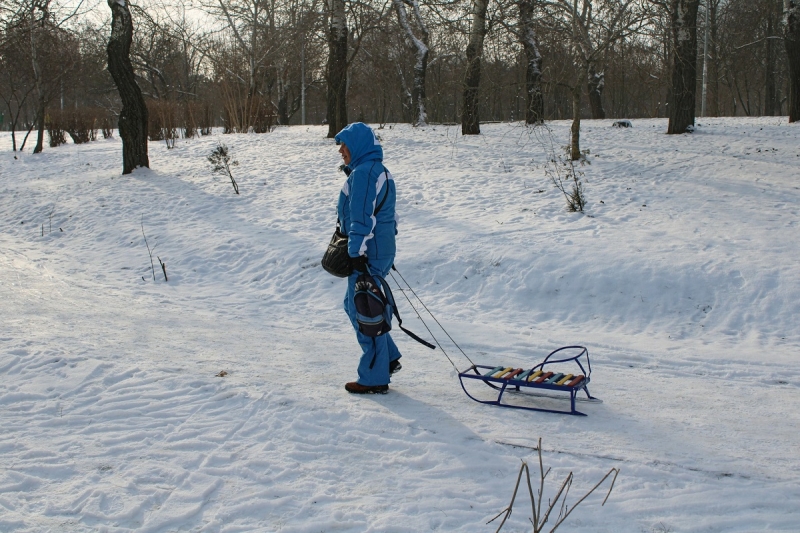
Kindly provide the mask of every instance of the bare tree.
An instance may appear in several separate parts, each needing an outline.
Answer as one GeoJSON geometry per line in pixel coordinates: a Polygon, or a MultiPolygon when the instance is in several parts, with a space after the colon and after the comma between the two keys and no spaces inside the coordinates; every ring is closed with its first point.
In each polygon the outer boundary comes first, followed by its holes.
{"type": "Polygon", "coordinates": [[[146,9],[139,6],[130,6],[133,14],[139,22],[131,51],[131,60],[145,95],[155,99],[174,100],[190,100],[197,98],[197,85],[202,76],[203,64],[208,51],[205,41],[208,35],[196,22],[192,22],[187,16],[185,7],[180,3],[170,5],[151,6],[146,9]]]}
{"type": "Polygon", "coordinates": [[[524,53],[525,71],[525,120],[527,124],[536,124],[544,121],[544,100],[542,84],[542,56],[536,26],[537,22],[537,15],[541,18],[544,14],[542,3],[538,0],[514,0],[512,4],[515,8],[517,16],[516,24],[509,22],[515,17],[505,11],[506,6],[498,1],[499,12],[498,17],[500,23],[520,44],[524,53]]]}
{"type": "Polygon", "coordinates": [[[672,61],[672,75],[671,96],[669,104],[669,121],[667,134],[679,134],[687,132],[694,126],[695,120],[697,69],[697,19],[699,0],[669,0],[669,10],[671,15],[672,61]]]}
{"type": "Polygon", "coordinates": [[[20,123],[20,118],[35,90],[31,69],[30,50],[25,33],[26,25],[13,24],[10,20],[6,22],[0,43],[0,97],[8,112],[8,117],[12,140],[12,150],[17,151],[16,129],[20,123]]]}
{"type": "Polygon", "coordinates": [[[415,54],[414,76],[412,94],[412,107],[414,115],[412,121],[415,126],[425,126],[427,122],[427,114],[425,108],[425,83],[429,53],[428,42],[429,32],[421,15],[418,0],[393,0],[399,23],[405,34],[406,38],[415,54]],[[408,19],[406,4],[412,9],[416,28],[419,35],[415,34],[408,19]]]}
{"type": "Polygon", "coordinates": [[[40,153],[43,149],[43,138],[45,119],[44,115],[46,106],[49,99],[43,76],[40,54],[41,41],[50,18],[50,1],[46,0],[40,4],[32,1],[29,5],[28,23],[30,24],[29,33],[30,46],[31,50],[30,58],[32,66],[33,78],[38,99],[37,106],[36,121],[38,128],[37,143],[32,153],[40,153]]]}
{"type": "Polygon", "coordinates": [[[345,4],[345,0],[328,0],[329,23],[328,32],[329,51],[327,69],[327,118],[329,122],[328,138],[333,138],[347,124],[349,74],[350,67],[358,55],[365,40],[374,32],[381,27],[388,12],[387,5],[372,5],[366,2],[354,2],[345,4]],[[348,19],[352,24],[352,30],[348,28],[348,19]]]}
{"type": "MultiPolygon", "coordinates": [[[[795,0],[705,0],[708,15],[696,21],[705,32],[708,53],[700,54],[690,45],[695,24],[672,8],[700,0],[479,0],[468,2],[304,0],[163,0],[129,8],[138,25],[129,55],[138,84],[151,109],[152,126],[169,111],[178,121],[185,111],[188,136],[200,127],[207,132],[214,120],[225,125],[227,132],[268,131],[275,124],[288,124],[300,108],[304,110],[302,122],[328,120],[331,136],[351,120],[461,123],[464,133],[480,133],[480,120],[524,120],[533,124],[546,118],[573,118],[572,156],[580,156],[580,118],[587,116],[661,117],[683,112],[683,132],[690,125],[693,103],[681,99],[697,83],[693,56],[704,57],[708,115],[788,114],[797,117],[797,41],[790,30],[797,27],[795,0]],[[219,22],[214,29],[191,23],[183,6],[197,1],[219,22]],[[695,73],[671,73],[683,56],[695,73]],[[688,52],[677,45],[690,36],[688,52]],[[658,5],[662,9],[649,14],[646,8],[658,5]]],[[[111,132],[110,119],[82,107],[120,108],[119,92],[105,68],[108,19],[84,18],[63,25],[66,0],[0,0],[0,100],[7,128],[13,128],[12,147],[20,143],[19,131],[40,129],[46,114],[54,125],[54,102],[69,116],[97,116],[111,132]]]]}
{"type": "Polygon", "coordinates": [[[800,121],[800,1],[796,0],[784,0],[783,21],[783,34],[786,52],[788,57],[789,73],[789,84],[790,88],[789,99],[789,122],[800,121]]]}
{"type": "Polygon", "coordinates": [[[293,115],[304,106],[306,89],[319,81],[312,78],[309,83],[307,73],[316,71],[320,62],[320,36],[324,34],[320,9],[321,2],[317,0],[287,0],[275,6],[277,18],[274,41],[276,44],[272,69],[275,76],[271,78],[270,91],[273,85],[277,93],[277,101],[273,101],[273,105],[277,111],[277,119],[279,124],[285,125],[289,123],[293,115]]]}
{"type": "Polygon", "coordinates": [[[26,35],[30,49],[29,57],[33,82],[35,88],[36,102],[35,125],[37,129],[37,142],[33,152],[40,153],[43,149],[43,138],[45,126],[45,111],[48,104],[57,92],[63,78],[74,63],[77,52],[77,44],[70,33],[61,27],[76,15],[80,7],[80,2],[73,11],[68,11],[51,0],[23,0],[17,12],[20,17],[18,24],[26,26],[26,35]]]}
{"type": "Polygon", "coordinates": [[[332,138],[348,124],[347,111],[347,82],[348,60],[348,30],[345,6],[345,0],[328,0],[328,10],[329,20],[328,37],[329,53],[327,69],[327,100],[328,138],[332,138]]]}
{"type": "MultiPolygon", "coordinates": [[[[765,84],[764,107],[764,114],[768,116],[774,116],[779,114],[780,107],[778,97],[779,93],[777,83],[777,57],[779,49],[775,33],[780,24],[780,8],[775,0],[769,0],[765,2],[766,34],[764,45],[765,61],[765,84]]],[[[707,59],[706,55],[703,59],[707,59]]]]}
{"type": "Polygon", "coordinates": [[[141,90],[136,82],[130,56],[130,51],[133,33],[133,25],[130,11],[126,0],[107,0],[112,12],[112,21],[111,32],[107,48],[108,60],[108,69],[117,87],[122,103],[122,109],[119,116],[119,132],[123,146],[123,174],[128,174],[138,167],[149,167],[148,148],[148,111],[141,90]]]}
{"type": "Polygon", "coordinates": [[[624,0],[620,2],[605,0],[554,0],[547,3],[551,11],[551,25],[563,35],[568,35],[572,55],[570,59],[573,69],[572,79],[564,83],[570,90],[572,118],[570,152],[571,161],[577,160],[581,158],[580,141],[581,101],[583,84],[587,83],[590,104],[593,118],[605,118],[605,112],[602,105],[602,91],[605,84],[603,71],[596,68],[607,50],[616,42],[639,30],[646,19],[646,12],[634,9],[634,0],[624,0]]]}
{"type": "Polygon", "coordinates": [[[489,0],[473,0],[473,7],[468,44],[466,50],[466,69],[464,81],[463,96],[462,131],[462,135],[471,135],[480,134],[479,111],[479,93],[481,77],[481,63],[483,52],[484,40],[487,32],[486,15],[488,8],[489,0]]]}
{"type": "Polygon", "coordinates": [[[520,31],[518,36],[525,52],[526,64],[526,124],[532,124],[544,122],[544,102],[541,83],[542,77],[542,57],[535,28],[535,16],[536,0],[517,0],[520,20],[520,31]]]}
{"type": "Polygon", "coordinates": [[[251,97],[258,92],[258,73],[259,67],[270,51],[265,29],[269,27],[270,21],[274,21],[270,0],[219,0],[203,4],[209,12],[223,17],[230,31],[243,52],[247,63],[247,92],[251,97]]]}
{"type": "Polygon", "coordinates": [[[275,110],[267,94],[274,83],[274,71],[276,43],[276,6],[274,0],[203,0],[202,5],[210,13],[223,21],[230,37],[231,44],[224,36],[221,40],[222,50],[217,50],[213,59],[218,79],[221,83],[226,114],[226,132],[266,132],[272,129],[275,110]]]}

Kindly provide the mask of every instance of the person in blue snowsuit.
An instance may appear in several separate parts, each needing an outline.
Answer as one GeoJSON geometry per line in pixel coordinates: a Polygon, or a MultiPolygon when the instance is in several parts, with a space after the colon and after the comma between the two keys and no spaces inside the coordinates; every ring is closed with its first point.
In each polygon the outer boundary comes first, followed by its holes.
{"type": "Polygon", "coordinates": [[[387,392],[391,374],[402,368],[399,361],[401,355],[389,332],[374,338],[363,335],[359,330],[354,301],[356,279],[363,272],[369,271],[373,276],[385,277],[392,267],[395,258],[397,226],[395,214],[396,192],[394,181],[390,173],[383,165],[383,150],[372,129],[363,123],[357,122],[347,126],[334,137],[342,158],[347,179],[340,192],[337,209],[340,231],[348,236],[348,252],[355,271],[348,277],[348,286],[344,301],[344,308],[355,330],[362,352],[358,367],[358,381],[345,384],[346,391],[359,394],[387,392]]]}

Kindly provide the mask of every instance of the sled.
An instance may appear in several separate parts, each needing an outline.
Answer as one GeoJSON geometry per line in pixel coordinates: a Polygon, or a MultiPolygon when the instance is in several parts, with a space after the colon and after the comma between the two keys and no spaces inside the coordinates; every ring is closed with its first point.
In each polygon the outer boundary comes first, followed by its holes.
{"type": "Polygon", "coordinates": [[[491,366],[474,364],[466,370],[458,374],[462,388],[468,397],[479,403],[525,410],[587,416],[576,409],[577,394],[583,390],[588,398],[583,401],[602,402],[590,394],[588,389],[591,373],[591,366],[587,348],[580,346],[567,346],[556,349],[546,356],[541,362],[529,369],[506,366],[491,366]],[[504,402],[509,397],[508,393],[518,393],[522,396],[542,397],[552,399],[567,399],[566,393],[570,401],[570,411],[551,409],[504,402]],[[465,383],[470,380],[479,381],[499,392],[495,400],[481,400],[469,392],[465,383]],[[574,362],[577,367],[564,368],[565,364],[556,368],[551,365],[574,362]]]}

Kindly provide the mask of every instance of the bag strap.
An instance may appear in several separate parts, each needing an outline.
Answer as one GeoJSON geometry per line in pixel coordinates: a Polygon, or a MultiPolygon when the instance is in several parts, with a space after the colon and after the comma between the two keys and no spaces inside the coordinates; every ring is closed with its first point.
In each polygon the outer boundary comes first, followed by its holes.
{"type": "MultiPolygon", "coordinates": [[[[389,187],[389,182],[388,177],[385,184],[386,188],[383,198],[379,204],[377,206],[372,216],[376,216],[380,210],[382,208],[388,197],[389,187]]],[[[386,170],[384,166],[385,172],[386,170]]]]}
{"type": "Polygon", "coordinates": [[[420,343],[432,349],[436,349],[436,346],[426,341],[402,326],[402,321],[394,297],[388,284],[384,278],[380,276],[373,276],[380,281],[386,300],[391,305],[394,316],[397,318],[399,328],[413,339],[420,343]]]}

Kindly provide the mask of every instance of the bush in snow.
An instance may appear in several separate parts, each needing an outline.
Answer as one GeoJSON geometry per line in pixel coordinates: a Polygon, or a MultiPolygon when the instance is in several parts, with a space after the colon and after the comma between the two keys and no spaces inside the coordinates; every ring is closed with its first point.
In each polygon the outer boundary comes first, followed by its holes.
{"type": "MultiPolygon", "coordinates": [[[[583,172],[576,169],[574,161],[569,157],[570,147],[566,146],[567,157],[559,155],[556,157],[551,157],[552,168],[548,168],[544,171],[551,181],[562,193],[566,199],[568,212],[579,212],[583,213],[586,202],[584,194],[583,185],[580,179],[583,175],[583,172]]],[[[585,156],[587,152],[581,153],[580,164],[583,165],[586,161],[585,156]]]]}
{"type": "Polygon", "coordinates": [[[110,139],[113,135],[113,122],[110,117],[106,115],[101,122],[101,131],[104,139],[110,139]]]}
{"type": "Polygon", "coordinates": [[[79,108],[69,112],[65,112],[66,124],[66,129],[75,144],[81,144],[96,140],[97,136],[96,122],[97,123],[98,110],[91,108],[79,108]]]}
{"type": "Polygon", "coordinates": [[[197,135],[209,135],[211,131],[212,118],[211,117],[211,107],[209,103],[189,102],[183,106],[184,116],[184,138],[191,138],[197,135]]]}
{"type": "Polygon", "coordinates": [[[212,172],[217,173],[227,173],[230,179],[236,194],[239,194],[238,186],[232,174],[230,167],[238,165],[238,161],[232,160],[228,152],[228,147],[224,144],[219,144],[208,157],[209,162],[214,166],[212,172]]]}
{"type": "Polygon", "coordinates": [[[48,110],[45,119],[45,126],[48,132],[49,138],[49,147],[56,147],[66,143],[66,133],[62,118],[62,114],[60,110],[48,110]]]}
{"type": "MultiPolygon", "coordinates": [[[[529,131],[547,153],[548,163],[545,167],[545,173],[557,189],[561,191],[567,202],[567,209],[571,212],[583,212],[586,204],[582,181],[583,172],[576,169],[575,164],[571,156],[571,146],[564,146],[565,154],[556,153],[555,142],[552,131],[546,124],[538,123],[529,126],[529,131]]],[[[586,155],[590,152],[586,150],[580,153],[579,161],[581,166],[587,163],[586,155]]]]}
{"type": "Polygon", "coordinates": [[[168,149],[173,148],[178,137],[178,106],[176,102],[164,100],[149,100],[147,104],[149,118],[148,125],[148,134],[149,140],[153,141],[164,140],[168,149]]]}
{"type": "Polygon", "coordinates": [[[86,107],[66,110],[54,109],[47,110],[45,123],[50,139],[50,146],[55,147],[66,143],[66,133],[70,136],[75,144],[86,143],[97,139],[97,125],[100,121],[99,117],[105,114],[104,110],[86,107]]]}

